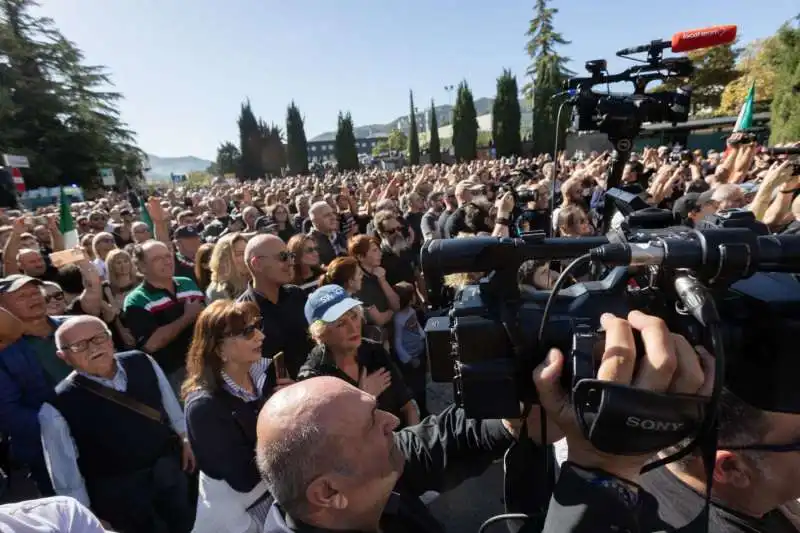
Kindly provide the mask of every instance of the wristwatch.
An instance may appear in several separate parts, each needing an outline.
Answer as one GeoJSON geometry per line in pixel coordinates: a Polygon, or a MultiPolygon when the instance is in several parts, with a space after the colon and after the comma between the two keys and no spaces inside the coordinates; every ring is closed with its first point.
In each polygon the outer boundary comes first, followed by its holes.
{"type": "Polygon", "coordinates": [[[501,225],[504,226],[508,226],[510,225],[510,221],[508,218],[502,217],[503,218],[499,217],[495,219],[495,224],[501,225]]]}

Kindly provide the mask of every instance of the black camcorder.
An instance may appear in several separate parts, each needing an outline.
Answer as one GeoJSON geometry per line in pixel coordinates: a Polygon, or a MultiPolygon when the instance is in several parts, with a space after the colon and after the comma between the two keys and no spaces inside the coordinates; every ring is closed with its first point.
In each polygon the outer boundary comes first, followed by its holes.
{"type": "Polygon", "coordinates": [[[421,263],[428,281],[456,271],[486,273],[479,283],[461,288],[448,315],[429,319],[426,330],[433,381],[453,381],[457,401],[471,416],[487,418],[519,417],[521,403],[537,402],[531,373],[553,346],[567,355],[567,366],[562,379],[566,390],[572,391],[573,405],[588,437],[597,448],[611,453],[651,453],[679,443],[699,431],[706,414],[707,398],[649,393],[596,380],[598,346],[602,346],[598,320],[605,311],[624,317],[633,308],[664,318],[671,330],[681,333],[694,345],[706,345],[713,354],[735,362],[745,356],[784,348],[775,344],[794,338],[786,331],[800,332],[800,285],[790,272],[800,272],[800,236],[769,236],[761,224],[740,211],[708,218],[701,229],[675,227],[635,232],[624,236],[573,238],[545,238],[543,234],[524,235],[519,239],[485,237],[431,241],[422,246],[421,263]],[[523,261],[567,260],[582,256],[606,269],[601,279],[577,284],[555,293],[517,285],[516,272],[523,261]],[[777,323],[783,328],[780,336],[773,333],[777,323]]]}

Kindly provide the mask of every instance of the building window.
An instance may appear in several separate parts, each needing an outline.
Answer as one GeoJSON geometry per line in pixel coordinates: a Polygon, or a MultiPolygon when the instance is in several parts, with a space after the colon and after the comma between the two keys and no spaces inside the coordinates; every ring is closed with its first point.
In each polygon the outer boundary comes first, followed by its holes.
{"type": "Polygon", "coordinates": [[[312,145],[311,147],[311,151],[314,152],[316,151],[317,147],[316,145],[312,145]]]}
{"type": "Polygon", "coordinates": [[[334,146],[333,144],[329,144],[328,146],[327,144],[328,150],[332,152],[334,150],[334,146]]]}

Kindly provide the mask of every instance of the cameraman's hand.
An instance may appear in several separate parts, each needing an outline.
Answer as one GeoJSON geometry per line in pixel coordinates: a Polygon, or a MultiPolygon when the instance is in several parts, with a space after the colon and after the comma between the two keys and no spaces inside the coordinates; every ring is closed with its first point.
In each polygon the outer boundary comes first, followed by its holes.
{"type": "MultiPolygon", "coordinates": [[[[696,352],[684,337],[669,332],[663,320],[634,310],[625,320],[606,313],[600,319],[606,333],[605,344],[597,379],[631,386],[639,389],[662,393],[710,395],[713,384],[713,357],[705,350],[699,347],[696,352]],[[640,331],[646,352],[637,364],[633,328],[640,331]]],[[[547,414],[559,425],[566,435],[570,461],[585,468],[599,469],[623,479],[635,482],[643,466],[651,456],[615,456],[597,451],[584,436],[577,420],[567,392],[561,386],[559,380],[564,364],[564,355],[554,348],[534,372],[534,381],[537,387],[541,404],[547,414]]]]}

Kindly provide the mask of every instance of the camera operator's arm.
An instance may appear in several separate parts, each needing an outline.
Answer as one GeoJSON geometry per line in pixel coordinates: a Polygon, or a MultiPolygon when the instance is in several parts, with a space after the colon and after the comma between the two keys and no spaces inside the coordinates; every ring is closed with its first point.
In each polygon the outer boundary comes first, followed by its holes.
{"type": "MultiPolygon", "coordinates": [[[[541,403],[547,414],[566,434],[569,456],[560,475],[551,500],[544,529],[548,533],[571,531],[638,531],[640,524],[655,521],[657,517],[645,516],[639,503],[646,494],[636,483],[642,466],[650,460],[650,456],[616,456],[600,452],[584,437],[569,399],[559,382],[564,363],[564,354],[553,348],[546,359],[533,373],[541,403]]],[[[710,395],[713,384],[713,359],[704,349],[696,351],[683,337],[669,332],[663,320],[634,310],[626,320],[606,314],[601,317],[601,323],[606,332],[605,349],[596,379],[661,393],[710,395]],[[646,352],[637,363],[633,329],[639,329],[646,352]]]]}
{"type": "Polygon", "coordinates": [[[493,231],[491,236],[498,237],[509,237],[509,227],[512,222],[510,218],[514,207],[514,200],[513,196],[510,192],[506,192],[503,196],[496,201],[495,206],[497,210],[497,214],[493,231]]]}
{"type": "Polygon", "coordinates": [[[770,226],[783,219],[784,215],[789,212],[793,197],[793,183],[791,183],[791,163],[787,161],[782,164],[774,164],[767,173],[749,207],[757,219],[770,226]],[[774,194],[777,188],[777,195],[774,194]]]}
{"type": "MultiPolygon", "coordinates": [[[[429,416],[419,424],[404,429],[395,433],[395,441],[405,458],[405,467],[399,482],[404,491],[418,495],[431,491],[443,492],[472,477],[480,476],[495,460],[502,458],[508,448],[515,440],[520,424],[514,421],[468,419],[463,410],[455,406],[451,406],[438,415],[429,416]]],[[[534,406],[527,420],[528,434],[534,442],[541,443],[539,408],[534,406]]],[[[549,423],[547,432],[548,444],[558,440],[564,435],[554,424],[549,423]]],[[[544,458],[554,461],[552,446],[540,447],[542,459],[535,464],[544,464],[544,458]]]]}

